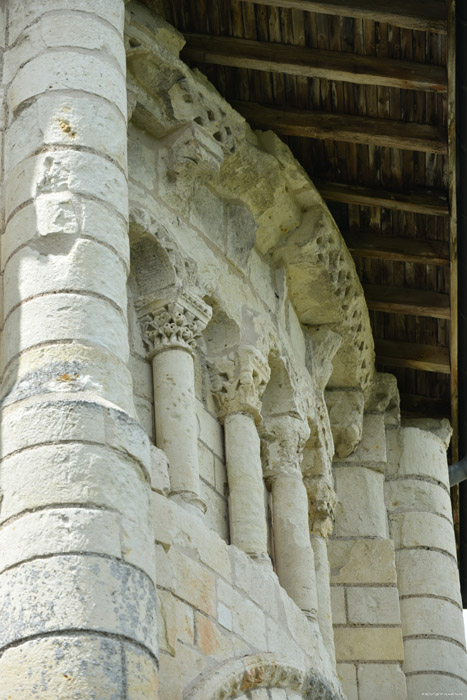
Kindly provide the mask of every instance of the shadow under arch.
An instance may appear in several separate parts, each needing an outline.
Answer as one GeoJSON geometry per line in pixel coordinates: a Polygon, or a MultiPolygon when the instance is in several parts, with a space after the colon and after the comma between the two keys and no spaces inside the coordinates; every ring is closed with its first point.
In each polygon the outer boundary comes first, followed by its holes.
{"type": "Polygon", "coordinates": [[[277,653],[267,652],[230,660],[206,674],[202,674],[187,686],[183,694],[183,700],[224,700],[242,697],[245,693],[258,689],[281,689],[290,690],[300,693],[304,700],[344,700],[342,693],[320,674],[313,670],[305,671],[277,653]]]}

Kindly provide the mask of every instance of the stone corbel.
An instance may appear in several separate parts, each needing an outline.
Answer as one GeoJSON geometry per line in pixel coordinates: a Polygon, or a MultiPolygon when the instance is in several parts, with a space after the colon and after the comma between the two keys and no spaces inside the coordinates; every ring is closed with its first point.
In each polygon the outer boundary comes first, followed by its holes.
{"type": "Polygon", "coordinates": [[[173,299],[159,299],[138,306],[138,314],[142,330],[143,342],[148,354],[148,359],[152,359],[158,353],[168,349],[179,348],[191,353],[195,350],[198,338],[210,320],[213,310],[197,296],[185,290],[182,294],[174,295],[173,299]]]}
{"type": "Polygon", "coordinates": [[[364,397],[362,392],[358,390],[333,390],[325,392],[325,398],[334,442],[335,452],[335,458],[340,459],[344,459],[354,452],[362,437],[364,405],[364,397]]]}
{"type": "Polygon", "coordinates": [[[208,131],[193,121],[179,128],[161,141],[162,145],[168,150],[167,173],[169,177],[179,178],[189,174],[189,178],[214,175],[218,174],[224,158],[224,153],[221,146],[208,131]]]}
{"type": "Polygon", "coordinates": [[[277,476],[302,476],[300,467],[303,454],[303,450],[310,433],[310,429],[306,421],[290,415],[278,415],[280,416],[267,417],[264,421],[262,433],[263,473],[267,482],[277,476]]]}
{"type": "Polygon", "coordinates": [[[211,387],[220,420],[224,420],[227,415],[235,413],[246,413],[252,415],[257,423],[260,419],[261,405],[261,397],[269,380],[270,374],[269,366],[259,351],[250,346],[243,346],[226,357],[218,359],[214,362],[210,362],[211,387]]]}
{"type": "Polygon", "coordinates": [[[311,534],[320,536],[327,539],[332,533],[334,522],[334,514],[337,503],[337,497],[335,492],[328,480],[322,477],[304,477],[305,484],[308,496],[309,506],[309,522],[311,534]]]}

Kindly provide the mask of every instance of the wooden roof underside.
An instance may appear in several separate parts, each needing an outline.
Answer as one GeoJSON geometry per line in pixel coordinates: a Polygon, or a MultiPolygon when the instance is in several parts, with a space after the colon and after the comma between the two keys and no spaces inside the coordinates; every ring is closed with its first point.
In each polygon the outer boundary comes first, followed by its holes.
{"type": "Polygon", "coordinates": [[[275,130],[288,144],[329,205],[351,251],[366,293],[376,345],[378,370],[396,374],[405,410],[427,415],[457,416],[457,322],[456,219],[454,193],[454,0],[392,0],[169,0],[165,0],[165,17],[185,35],[188,42],[181,56],[191,65],[198,67],[255,128],[275,130]]]}

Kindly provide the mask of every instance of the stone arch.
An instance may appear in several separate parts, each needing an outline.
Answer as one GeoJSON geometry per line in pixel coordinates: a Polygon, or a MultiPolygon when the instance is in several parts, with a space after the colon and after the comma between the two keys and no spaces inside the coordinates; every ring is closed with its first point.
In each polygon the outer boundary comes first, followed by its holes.
{"type": "Polygon", "coordinates": [[[202,674],[185,688],[183,695],[183,700],[223,700],[241,698],[247,692],[262,688],[273,689],[283,689],[299,693],[304,700],[344,700],[340,691],[334,687],[318,673],[314,671],[306,671],[287,659],[275,653],[263,653],[248,656],[228,661],[207,674],[202,674]]]}

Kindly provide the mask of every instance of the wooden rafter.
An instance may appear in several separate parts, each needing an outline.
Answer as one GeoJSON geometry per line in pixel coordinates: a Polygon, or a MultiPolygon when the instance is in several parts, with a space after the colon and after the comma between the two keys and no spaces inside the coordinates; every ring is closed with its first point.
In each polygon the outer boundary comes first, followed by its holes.
{"type": "Polygon", "coordinates": [[[343,203],[382,208],[428,215],[443,216],[449,216],[449,207],[446,195],[440,192],[429,190],[405,193],[395,193],[380,189],[314,180],[315,185],[324,199],[343,203]]]}
{"type": "Polygon", "coordinates": [[[301,0],[242,0],[247,2],[284,8],[349,17],[388,23],[396,26],[414,30],[427,31],[446,34],[447,28],[446,10],[443,3],[436,0],[301,0]]]}
{"type": "Polygon", "coordinates": [[[356,256],[378,259],[417,263],[450,267],[449,244],[443,241],[436,241],[420,239],[386,236],[375,232],[349,231],[342,234],[351,253],[356,256]]]}
{"type": "Polygon", "coordinates": [[[404,314],[446,319],[450,319],[450,302],[449,295],[445,294],[417,289],[400,288],[396,287],[379,285],[364,285],[365,295],[367,303],[369,309],[383,312],[404,314]]]}
{"type": "Polygon", "coordinates": [[[399,60],[387,59],[273,43],[261,42],[235,38],[204,35],[186,34],[187,44],[182,53],[182,58],[204,63],[229,66],[295,75],[306,77],[407,89],[438,92],[447,92],[447,80],[446,71],[444,67],[399,60]]]}
{"type": "Polygon", "coordinates": [[[431,345],[414,344],[405,342],[399,342],[384,340],[375,340],[375,347],[377,362],[392,367],[402,367],[431,372],[437,372],[445,374],[450,374],[450,358],[448,349],[431,345]]]}
{"type": "Polygon", "coordinates": [[[447,142],[445,129],[424,124],[410,123],[378,118],[363,117],[350,115],[278,108],[251,102],[238,101],[231,104],[253,125],[264,130],[272,130],[279,134],[308,138],[325,139],[368,145],[379,146],[430,153],[447,154],[447,142]]]}

